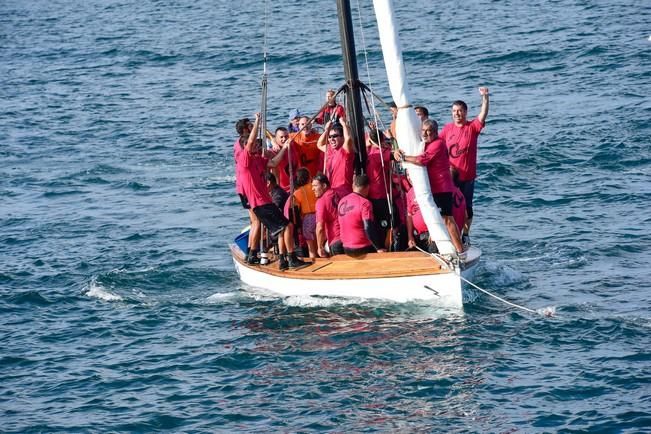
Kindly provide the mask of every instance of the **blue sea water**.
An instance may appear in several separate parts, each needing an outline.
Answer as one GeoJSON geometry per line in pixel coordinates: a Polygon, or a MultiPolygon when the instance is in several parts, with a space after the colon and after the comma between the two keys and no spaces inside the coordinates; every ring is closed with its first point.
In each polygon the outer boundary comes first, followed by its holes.
{"type": "MultiPolygon", "coordinates": [[[[481,137],[473,241],[485,251],[475,282],[516,303],[533,308],[555,308],[552,319],[523,312],[484,296],[453,314],[424,305],[310,298],[277,298],[254,292],[239,282],[226,246],[246,221],[233,187],[234,121],[259,110],[265,27],[269,57],[269,126],[283,125],[291,108],[310,113],[319,107],[325,91],[344,82],[334,1],[280,1],[266,2],[5,0],[0,11],[0,431],[5,432],[360,432],[651,432],[651,292],[649,283],[651,202],[651,7],[644,1],[474,1],[437,4],[424,0],[395,2],[412,95],[440,124],[449,121],[451,100],[466,99],[471,116],[478,112],[480,84],[490,87],[492,98],[487,125],[481,137]]],[[[389,97],[370,0],[352,1],[361,78],[382,96],[389,97]]]]}

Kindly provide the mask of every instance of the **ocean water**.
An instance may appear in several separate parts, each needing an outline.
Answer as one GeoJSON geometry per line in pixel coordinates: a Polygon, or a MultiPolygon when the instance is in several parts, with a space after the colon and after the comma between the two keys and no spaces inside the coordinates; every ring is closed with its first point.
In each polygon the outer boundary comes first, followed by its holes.
{"type": "MultiPolygon", "coordinates": [[[[234,193],[232,150],[235,120],[259,110],[263,51],[269,54],[269,124],[283,125],[291,108],[311,113],[319,107],[325,91],[344,82],[334,1],[274,2],[6,0],[0,9],[0,432],[6,432],[541,432],[651,432],[651,292],[649,282],[651,181],[651,7],[639,0],[524,2],[486,0],[443,4],[420,0],[396,4],[412,97],[442,124],[450,120],[450,101],[466,99],[471,117],[479,111],[478,85],[489,86],[492,97],[487,125],[481,136],[473,240],[485,252],[474,283],[529,309],[555,309],[553,318],[522,312],[483,295],[459,312],[443,312],[427,305],[313,298],[278,298],[246,288],[235,274],[227,245],[247,220],[234,193]]],[[[389,97],[370,0],[352,1],[361,78],[383,97],[389,97]]]]}

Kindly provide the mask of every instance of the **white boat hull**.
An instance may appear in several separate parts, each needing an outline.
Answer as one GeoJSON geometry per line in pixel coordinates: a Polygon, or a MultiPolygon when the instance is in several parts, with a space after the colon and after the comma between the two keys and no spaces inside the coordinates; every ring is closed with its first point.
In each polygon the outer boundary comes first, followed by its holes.
{"type": "MultiPolygon", "coordinates": [[[[462,283],[458,269],[446,272],[413,276],[396,276],[376,278],[316,279],[305,279],[269,273],[262,266],[250,266],[234,258],[234,263],[241,280],[250,286],[267,290],[282,296],[303,296],[348,297],[366,299],[378,299],[396,302],[427,301],[439,306],[449,308],[461,308],[463,303],[462,283]]],[[[480,253],[479,249],[475,249],[473,253],[476,257],[466,269],[460,274],[466,278],[470,277],[478,261],[480,253]]]]}

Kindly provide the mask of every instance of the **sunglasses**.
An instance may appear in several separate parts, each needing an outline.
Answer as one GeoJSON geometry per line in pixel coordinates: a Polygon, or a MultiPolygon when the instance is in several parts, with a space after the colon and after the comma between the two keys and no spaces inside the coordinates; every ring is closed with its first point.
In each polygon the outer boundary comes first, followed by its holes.
{"type": "Polygon", "coordinates": [[[333,134],[335,135],[329,135],[328,138],[331,139],[341,137],[341,135],[337,134],[333,134]]]}

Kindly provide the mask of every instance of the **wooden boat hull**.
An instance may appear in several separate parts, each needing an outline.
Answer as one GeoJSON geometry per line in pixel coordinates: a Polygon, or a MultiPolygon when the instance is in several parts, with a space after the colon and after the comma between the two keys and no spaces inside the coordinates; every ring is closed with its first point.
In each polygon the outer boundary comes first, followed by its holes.
{"type": "MultiPolygon", "coordinates": [[[[330,258],[319,258],[303,269],[280,271],[276,260],[266,265],[249,265],[244,260],[244,254],[234,243],[231,247],[235,267],[242,281],[251,286],[265,289],[283,296],[305,296],[350,297],[366,299],[379,299],[401,302],[415,301],[419,300],[430,301],[438,306],[461,309],[463,300],[462,293],[462,282],[459,276],[459,268],[447,269],[431,257],[420,252],[373,253],[357,257],[341,255],[330,258]]],[[[473,248],[462,272],[462,276],[470,275],[478,261],[481,253],[478,248],[473,248]]]]}

